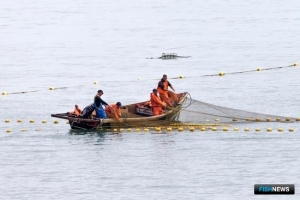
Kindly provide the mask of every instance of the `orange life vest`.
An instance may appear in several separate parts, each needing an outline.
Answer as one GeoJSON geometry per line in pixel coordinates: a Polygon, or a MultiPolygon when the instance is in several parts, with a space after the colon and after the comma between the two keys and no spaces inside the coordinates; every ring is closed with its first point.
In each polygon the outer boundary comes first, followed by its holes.
{"type": "Polygon", "coordinates": [[[161,98],[153,93],[150,94],[150,99],[152,107],[162,107],[166,105],[161,99],[161,98]]]}
{"type": "Polygon", "coordinates": [[[75,108],[73,113],[77,116],[79,116],[80,115],[82,111],[78,108],[78,109],[75,108]]]}
{"type": "Polygon", "coordinates": [[[168,91],[168,87],[169,83],[168,81],[162,81],[161,79],[162,85],[163,83],[163,88],[162,88],[158,86],[157,89],[160,94],[165,93],[168,91]]]}
{"type": "Polygon", "coordinates": [[[105,107],[105,110],[108,117],[110,118],[115,117],[113,118],[119,119],[120,116],[121,118],[121,111],[116,104],[111,104],[110,107],[108,106],[105,107]]]}

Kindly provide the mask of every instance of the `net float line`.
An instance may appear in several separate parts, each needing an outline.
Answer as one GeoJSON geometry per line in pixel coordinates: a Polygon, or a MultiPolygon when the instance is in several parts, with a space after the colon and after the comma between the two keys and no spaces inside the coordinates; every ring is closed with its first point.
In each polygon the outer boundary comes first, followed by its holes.
{"type": "MultiPolygon", "coordinates": [[[[265,71],[279,69],[294,67],[298,66],[298,63],[293,63],[293,64],[285,66],[273,67],[263,68],[259,67],[256,69],[243,71],[229,72],[224,72],[222,71],[218,73],[212,74],[202,75],[187,77],[183,75],[180,75],[176,77],[170,77],[167,79],[181,79],[188,78],[203,77],[218,76],[222,77],[226,75],[233,75],[238,74],[249,73],[265,71]]],[[[27,91],[11,92],[3,91],[1,92],[2,96],[18,94],[24,94],[37,92],[44,91],[46,91],[42,89],[40,90],[31,90],[27,91]]],[[[59,87],[49,86],[47,90],[53,91],[62,89],[73,88],[71,87],[87,86],[85,85],[77,85],[75,86],[67,86],[59,87]]],[[[178,58],[176,57],[181,57],[176,54],[165,54],[164,56],[168,57],[172,56],[178,58]]],[[[147,80],[160,80],[158,79],[143,79],[140,77],[137,78],[138,81],[147,80]]],[[[99,83],[96,79],[93,83],[95,85],[97,85],[99,83]]],[[[131,82],[133,80],[127,80],[131,82]]]]}
{"type": "MultiPolygon", "coordinates": [[[[99,130],[93,130],[93,132],[97,132],[100,131],[103,133],[123,133],[127,132],[128,133],[136,133],[138,134],[142,132],[147,133],[186,133],[190,132],[197,133],[232,133],[243,132],[248,134],[271,133],[276,133],[280,134],[289,133],[299,132],[299,129],[291,128],[281,128],[283,127],[274,128],[270,127],[266,128],[251,128],[245,127],[247,128],[241,128],[241,129],[237,127],[232,128],[226,127],[196,127],[192,126],[188,127],[173,127],[169,126],[171,127],[150,127],[128,128],[114,128],[99,130]]],[[[49,129],[41,128],[42,127],[37,127],[35,128],[26,128],[18,129],[7,128],[3,131],[0,131],[0,133],[3,132],[10,133],[8,134],[23,132],[28,132],[37,131],[41,132],[45,131],[49,131],[49,129]]],[[[91,132],[91,130],[90,130],[86,132],[91,132]]],[[[82,134],[82,131],[79,132],[82,134]]]]}

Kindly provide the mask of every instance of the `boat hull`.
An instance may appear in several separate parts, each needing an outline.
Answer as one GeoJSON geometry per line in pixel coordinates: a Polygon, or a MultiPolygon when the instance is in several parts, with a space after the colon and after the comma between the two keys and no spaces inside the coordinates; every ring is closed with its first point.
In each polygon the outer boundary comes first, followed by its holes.
{"type": "Polygon", "coordinates": [[[78,117],[71,113],[51,114],[52,117],[54,117],[68,120],[70,125],[72,129],[86,130],[99,129],[123,128],[136,127],[152,126],[165,125],[173,121],[177,120],[183,103],[184,103],[187,98],[188,93],[181,93],[177,94],[179,99],[179,105],[173,108],[169,108],[163,111],[163,114],[155,116],[151,115],[151,108],[141,108],[141,112],[137,112],[137,105],[142,105],[147,101],[128,105],[122,106],[121,112],[122,116],[119,121],[115,119],[111,118],[107,119],[85,119],[78,117]]]}

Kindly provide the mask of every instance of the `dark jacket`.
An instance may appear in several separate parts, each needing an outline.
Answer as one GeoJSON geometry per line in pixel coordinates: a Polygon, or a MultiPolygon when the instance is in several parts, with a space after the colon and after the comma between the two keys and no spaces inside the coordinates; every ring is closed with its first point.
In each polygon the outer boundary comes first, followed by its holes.
{"type": "Polygon", "coordinates": [[[94,98],[94,102],[96,106],[96,107],[100,107],[100,104],[105,105],[105,106],[108,105],[106,102],[101,99],[102,98],[96,95],[94,98]]]}
{"type": "MultiPolygon", "coordinates": [[[[164,86],[164,82],[165,82],[163,78],[162,78],[160,82],[159,80],[158,87],[160,87],[163,91],[165,89],[164,86]]],[[[170,82],[168,81],[167,80],[168,85],[167,83],[168,86],[172,86],[170,82]]]]}

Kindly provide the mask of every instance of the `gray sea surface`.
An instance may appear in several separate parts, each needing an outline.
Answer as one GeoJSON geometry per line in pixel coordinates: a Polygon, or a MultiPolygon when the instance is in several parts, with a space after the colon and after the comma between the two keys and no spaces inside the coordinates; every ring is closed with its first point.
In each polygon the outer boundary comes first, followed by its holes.
{"type": "Polygon", "coordinates": [[[163,74],[167,74],[177,92],[188,91],[193,99],[221,106],[249,111],[298,118],[300,114],[299,66],[290,66],[300,62],[300,1],[296,0],[246,0],[242,1],[230,0],[177,1],[139,0],[118,1],[74,0],[26,0],[1,0],[0,5],[0,92],[8,95],[0,95],[0,199],[198,199],[299,199],[300,174],[299,170],[300,160],[300,122],[284,123],[245,123],[236,125],[241,131],[204,131],[196,130],[179,132],[175,130],[158,134],[154,131],[124,131],[120,134],[72,131],[63,119],[56,124],[50,114],[72,111],[76,103],[82,108],[91,103],[98,88],[104,91],[103,99],[111,104],[121,100],[124,105],[149,99],[149,95],[163,74]],[[254,184],[295,184],[296,195],[254,195],[254,184]],[[180,56],[192,57],[167,60],[156,59],[163,53],[176,53],[180,56]],[[258,133],[253,130],[258,127],[263,130],[258,133]],[[252,71],[254,72],[230,74],[236,72],[252,71]],[[226,76],[218,76],[219,72],[224,72],[226,76]],[[251,128],[248,133],[243,130],[247,127],[251,128]],[[278,132],[277,128],[283,128],[284,132],[278,132]],[[273,132],[265,131],[269,126],[273,132]],[[57,89],[49,91],[50,86],[57,89]]]}

